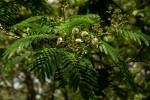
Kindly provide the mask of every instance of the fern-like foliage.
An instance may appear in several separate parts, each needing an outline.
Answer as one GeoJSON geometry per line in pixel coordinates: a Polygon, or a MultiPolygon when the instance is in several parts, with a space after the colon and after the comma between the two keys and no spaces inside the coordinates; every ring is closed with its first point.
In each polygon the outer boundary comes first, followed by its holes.
{"type": "Polygon", "coordinates": [[[71,29],[72,31],[73,27],[83,25],[87,25],[85,26],[91,25],[95,23],[100,21],[100,17],[98,15],[90,14],[88,15],[77,15],[72,17],[67,20],[66,21],[64,24],[64,26],[67,31],[67,32],[71,34],[71,29]]]}
{"type": "Polygon", "coordinates": [[[46,77],[50,78],[50,76],[54,75],[56,71],[59,66],[59,64],[61,56],[59,54],[62,52],[58,52],[58,50],[54,48],[55,49],[51,48],[53,49],[46,49],[48,48],[41,50],[36,53],[35,55],[35,59],[33,59],[33,61],[30,66],[31,66],[29,69],[29,70],[34,72],[35,74],[36,75],[40,77],[41,77],[41,78],[44,82],[45,78],[46,77]]]}
{"type": "Polygon", "coordinates": [[[25,20],[24,20],[21,22],[13,26],[12,27],[13,30],[21,29],[29,27],[32,27],[34,22],[45,17],[41,16],[33,16],[29,18],[25,20]]]}
{"type": "Polygon", "coordinates": [[[149,45],[150,37],[149,36],[144,34],[140,32],[138,32],[134,30],[128,29],[123,27],[119,27],[115,28],[114,27],[110,27],[108,30],[112,31],[112,32],[120,34],[124,37],[132,39],[137,42],[141,45],[141,39],[148,47],[149,45]]]}
{"type": "Polygon", "coordinates": [[[51,34],[55,32],[55,33],[59,31],[57,30],[61,30],[60,26],[56,26],[58,25],[57,24],[59,25],[59,21],[54,20],[54,18],[50,18],[43,16],[33,16],[29,18],[20,22],[20,23],[13,25],[11,28],[12,31],[20,30],[24,30],[23,33],[25,33],[29,35],[42,34],[47,34],[51,33],[51,34]]]}
{"type": "Polygon", "coordinates": [[[97,87],[97,83],[98,77],[97,73],[92,69],[92,65],[90,61],[82,57],[76,56],[72,54],[67,54],[66,56],[68,57],[65,57],[63,62],[64,62],[63,68],[65,75],[67,72],[67,75],[69,79],[69,86],[75,91],[77,90],[78,86],[82,96],[87,100],[90,98],[95,98],[94,91],[97,87]]]}
{"type": "Polygon", "coordinates": [[[111,46],[107,43],[102,40],[100,40],[100,44],[99,48],[101,52],[104,52],[107,56],[108,54],[110,58],[111,57],[115,62],[119,62],[119,60],[123,60],[122,59],[118,52],[111,46]]]}
{"type": "Polygon", "coordinates": [[[35,35],[27,36],[23,38],[19,39],[16,41],[15,42],[15,43],[10,46],[9,49],[7,49],[3,55],[5,55],[3,57],[8,59],[13,55],[14,55],[15,52],[19,52],[23,49],[29,46],[30,45],[32,44],[30,43],[38,43],[38,41],[45,39],[50,39],[57,38],[53,35],[45,34],[41,34],[39,35],[35,35]]]}
{"type": "Polygon", "coordinates": [[[132,88],[133,89],[136,91],[136,86],[133,80],[133,78],[131,74],[128,69],[128,66],[127,65],[117,51],[111,46],[107,43],[101,40],[100,43],[100,44],[99,48],[101,52],[103,52],[111,58],[116,64],[116,65],[118,68],[122,73],[125,78],[125,80],[128,84],[129,82],[129,84],[132,88]]]}
{"type": "MultiPolygon", "coordinates": [[[[12,28],[15,30],[20,29],[24,29],[30,27],[28,36],[19,39],[12,44],[6,51],[3,57],[8,59],[13,56],[17,52],[19,52],[25,48],[29,47],[33,44],[38,44],[45,39],[51,42],[49,48],[45,48],[43,45],[40,49],[34,51],[35,54],[32,61],[29,66],[29,71],[33,72],[36,75],[44,82],[45,78],[51,78],[51,76],[64,77],[64,79],[57,78],[57,81],[64,86],[67,84],[75,91],[79,89],[82,96],[85,100],[92,99],[96,99],[96,92],[102,93],[105,85],[99,84],[98,83],[98,79],[104,79],[104,77],[98,75],[98,71],[95,70],[93,63],[95,63],[91,61],[92,55],[96,53],[100,54],[102,52],[104,53],[113,60],[115,64],[117,69],[122,72],[123,78],[134,90],[136,90],[136,86],[134,82],[131,74],[128,69],[128,66],[116,50],[111,46],[107,43],[100,39],[99,34],[94,33],[90,31],[89,27],[100,21],[99,15],[88,14],[90,15],[80,15],[74,16],[70,18],[64,22],[58,21],[51,21],[46,19],[47,24],[41,24],[39,20],[43,18],[42,16],[32,17],[13,26],[12,28]],[[74,27],[81,27],[85,25],[88,31],[89,28],[90,35],[86,30],[78,33],[80,34],[71,34],[74,27]],[[63,35],[64,32],[68,34],[63,35]],[[65,85],[63,82],[65,79],[65,85]],[[96,89],[100,87],[102,89],[96,89]]],[[[125,28],[111,28],[111,27],[106,30],[116,33],[118,33],[134,40],[141,44],[141,40],[143,40],[147,46],[148,44],[149,37],[141,33],[137,33],[133,31],[126,30],[125,28]]],[[[30,54],[28,52],[23,55],[15,59],[6,66],[14,65],[30,54]]]]}
{"type": "MultiPolygon", "coordinates": [[[[61,71],[62,74],[61,75],[65,76],[69,80],[68,85],[69,83],[70,88],[72,88],[74,92],[79,88],[80,91],[82,96],[86,99],[88,100],[90,98],[95,98],[94,91],[96,89],[98,77],[97,72],[92,69],[92,65],[89,60],[86,59],[82,57],[79,57],[71,53],[63,51],[62,49],[50,48],[46,48],[41,50],[36,53],[35,58],[29,68],[29,70],[34,72],[37,76],[44,80],[46,76],[48,79],[56,73],[58,73],[58,68],[60,72],[61,71]]],[[[58,79],[57,81],[59,81],[58,79]]]]}
{"type": "Polygon", "coordinates": [[[16,3],[10,1],[8,4],[7,2],[2,0],[0,3],[0,9],[1,7],[0,14],[0,23],[6,24],[5,23],[9,25],[11,25],[15,23],[16,21],[14,20],[18,17],[13,15],[16,14],[16,11],[19,11],[21,5],[20,4],[16,4],[16,3]]]}
{"type": "Polygon", "coordinates": [[[45,26],[47,25],[41,27],[41,25],[35,25],[31,27],[33,28],[29,30],[29,33],[32,35],[36,34],[40,34],[47,33],[47,34],[51,32],[51,28],[49,26],[45,26]]]}
{"type": "Polygon", "coordinates": [[[3,24],[10,26],[15,24],[31,16],[44,15],[50,15],[53,11],[53,10],[50,4],[49,4],[44,0],[40,0],[37,2],[34,0],[30,1],[24,0],[26,1],[20,0],[8,0],[10,1],[1,0],[0,3],[0,9],[1,7],[0,14],[0,23],[3,24]],[[22,13],[23,11],[23,15],[22,13]]]}
{"type": "Polygon", "coordinates": [[[5,66],[5,69],[3,70],[7,71],[11,70],[11,67],[14,66],[15,66],[15,64],[19,63],[21,61],[25,58],[29,56],[31,53],[30,51],[26,51],[23,55],[18,56],[14,59],[9,61],[5,66]]]}
{"type": "MultiPolygon", "coordinates": [[[[13,27],[11,28],[15,30],[19,28],[20,29],[27,27],[32,27],[30,31],[29,30],[30,34],[30,35],[25,37],[18,40],[13,44],[10,47],[4,54],[4,58],[10,58],[15,52],[19,52],[20,51],[24,48],[28,46],[33,42],[41,41],[43,39],[51,39],[56,38],[54,34],[51,33],[52,34],[46,34],[44,33],[49,33],[51,32],[51,27],[43,26],[39,26],[38,24],[34,26],[32,26],[32,22],[33,24],[35,20],[36,21],[44,17],[40,16],[33,16],[35,17],[31,17],[13,26],[13,27]],[[38,34],[40,35],[37,35],[38,34]]],[[[62,25],[63,26],[65,26],[69,32],[71,31],[73,27],[81,25],[93,24],[99,20],[99,16],[97,15],[90,14],[92,15],[87,15],[75,16],[72,18],[71,18],[62,25]]],[[[53,25],[53,30],[57,32],[57,30],[61,30],[62,28],[63,27],[59,27],[55,28],[53,25]]]]}

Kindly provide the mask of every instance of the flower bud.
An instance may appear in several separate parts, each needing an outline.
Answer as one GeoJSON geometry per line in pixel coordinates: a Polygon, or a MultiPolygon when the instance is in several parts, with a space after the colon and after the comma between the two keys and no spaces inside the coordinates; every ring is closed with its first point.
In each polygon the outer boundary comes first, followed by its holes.
{"type": "Polygon", "coordinates": [[[92,55],[93,62],[94,61],[99,62],[100,61],[100,57],[96,54],[92,55]]]}
{"type": "Polygon", "coordinates": [[[83,50],[82,54],[87,54],[87,50],[83,50]]]}
{"type": "Polygon", "coordinates": [[[67,34],[68,33],[63,33],[63,36],[66,36],[67,34]]]}
{"type": "Polygon", "coordinates": [[[29,29],[31,28],[27,27],[27,31],[31,30],[29,29]]]}
{"type": "Polygon", "coordinates": [[[75,42],[79,43],[84,42],[80,39],[76,39],[75,42]]]}
{"type": "Polygon", "coordinates": [[[86,31],[82,31],[81,36],[83,37],[88,36],[88,32],[86,31]]]}
{"type": "Polygon", "coordinates": [[[93,38],[92,40],[92,44],[97,45],[98,43],[98,39],[97,38],[93,38]]]}
{"type": "Polygon", "coordinates": [[[72,33],[77,33],[75,34],[79,33],[79,28],[75,27],[72,29],[72,33]]]}
{"type": "Polygon", "coordinates": [[[63,42],[62,36],[61,38],[60,36],[57,40],[57,44],[59,44],[63,42]]]}

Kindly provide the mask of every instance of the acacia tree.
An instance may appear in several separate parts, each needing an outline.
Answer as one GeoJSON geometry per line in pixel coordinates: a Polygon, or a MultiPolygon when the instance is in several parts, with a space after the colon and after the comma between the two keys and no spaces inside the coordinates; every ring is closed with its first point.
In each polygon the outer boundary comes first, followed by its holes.
{"type": "MultiPolygon", "coordinates": [[[[115,74],[120,75],[117,81],[125,82],[131,86],[134,91],[136,91],[137,87],[133,80],[132,76],[128,69],[128,67],[124,60],[116,50],[111,44],[113,45],[113,41],[117,40],[116,37],[121,36],[127,39],[133,39],[136,43],[142,44],[142,40],[148,46],[150,37],[136,30],[126,28],[124,24],[118,26],[119,23],[112,21],[110,26],[105,26],[103,20],[99,16],[95,14],[79,15],[74,15],[70,17],[66,17],[65,12],[65,6],[62,1],[62,18],[57,17],[41,16],[33,16],[14,25],[10,28],[13,33],[20,31],[20,37],[7,49],[3,55],[3,59],[9,59],[13,57],[14,59],[8,62],[5,67],[7,69],[26,58],[28,59],[25,63],[27,67],[27,70],[31,72],[39,78],[42,83],[45,83],[46,79],[50,79],[54,83],[53,86],[55,89],[56,83],[58,86],[63,88],[68,85],[72,88],[74,92],[79,90],[82,97],[87,100],[90,98],[93,99],[97,99],[105,95],[104,90],[109,86],[115,86],[114,78],[116,78],[115,74]],[[14,56],[15,54],[19,54],[19,56],[14,56]],[[107,41],[108,38],[112,40],[107,41]]],[[[6,30],[2,26],[2,29],[6,30]]],[[[53,95],[51,99],[54,99],[53,95]]]]}

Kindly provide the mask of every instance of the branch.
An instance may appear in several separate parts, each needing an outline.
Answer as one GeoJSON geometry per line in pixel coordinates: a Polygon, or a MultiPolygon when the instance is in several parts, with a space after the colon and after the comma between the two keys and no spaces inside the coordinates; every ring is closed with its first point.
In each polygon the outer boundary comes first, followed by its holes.
{"type": "Polygon", "coordinates": [[[108,35],[112,35],[112,33],[105,32],[107,33],[100,35],[100,37],[103,37],[108,35]]]}
{"type": "Polygon", "coordinates": [[[2,26],[0,23],[0,29],[4,31],[4,34],[15,38],[19,39],[20,37],[13,35],[12,35],[8,33],[7,32],[2,26]]]}

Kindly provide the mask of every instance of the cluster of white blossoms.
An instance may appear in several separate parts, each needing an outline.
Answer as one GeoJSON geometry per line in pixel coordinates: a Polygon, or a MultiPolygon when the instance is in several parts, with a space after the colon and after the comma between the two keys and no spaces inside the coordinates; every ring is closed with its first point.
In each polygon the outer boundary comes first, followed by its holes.
{"type": "MultiPolygon", "coordinates": [[[[84,31],[80,32],[79,28],[75,27],[72,29],[72,33],[75,34],[77,34],[82,33],[80,34],[82,38],[90,36],[88,35],[90,34],[86,31],[84,31]]],[[[93,45],[97,45],[99,42],[98,38],[94,37],[96,38],[92,38],[91,41],[91,42],[93,45]]],[[[83,42],[83,40],[79,38],[78,38],[74,40],[76,41],[75,42],[79,43],[83,42]]]]}
{"type": "MultiPolygon", "coordinates": [[[[82,31],[80,32],[79,28],[75,27],[72,29],[72,34],[74,34],[74,36],[77,36],[78,38],[75,38],[75,40],[74,40],[76,43],[82,43],[83,41],[88,41],[89,44],[89,40],[93,45],[98,45],[99,41],[98,38],[92,36],[92,38],[87,31],[82,31]],[[82,40],[85,39],[85,40],[82,40]],[[78,36],[79,36],[79,37],[78,36]]],[[[60,37],[57,39],[57,45],[60,44],[63,42],[63,36],[66,36],[66,33],[65,34],[64,33],[62,37],[60,37]]]]}

